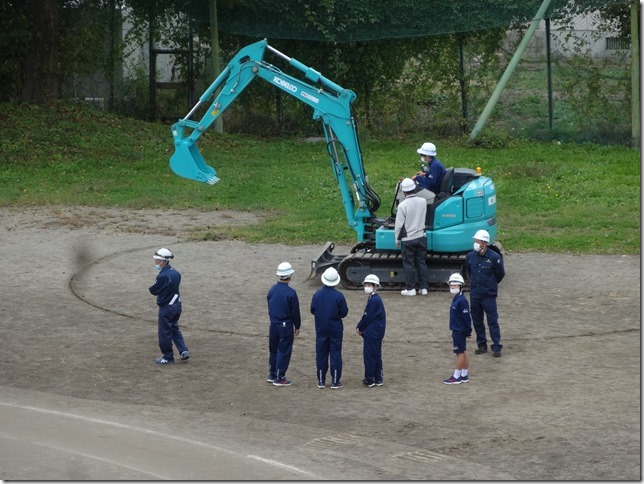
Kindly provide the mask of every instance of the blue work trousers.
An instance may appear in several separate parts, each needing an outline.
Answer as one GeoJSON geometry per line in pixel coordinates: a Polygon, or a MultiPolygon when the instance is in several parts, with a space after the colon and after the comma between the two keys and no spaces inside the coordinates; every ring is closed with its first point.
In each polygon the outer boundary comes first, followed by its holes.
{"type": "Polygon", "coordinates": [[[427,250],[427,239],[425,235],[419,238],[407,241],[401,241],[401,253],[403,261],[403,267],[405,272],[406,286],[406,290],[415,289],[416,285],[416,276],[418,279],[419,289],[428,289],[428,280],[426,260],[427,250]]]}
{"type": "Polygon", "coordinates": [[[286,372],[289,366],[292,353],[292,349],[294,341],[294,327],[292,323],[284,322],[280,323],[271,323],[269,330],[269,377],[273,379],[281,379],[285,378],[286,372]]]}
{"type": "Polygon", "coordinates": [[[363,355],[365,374],[365,381],[370,384],[373,383],[383,383],[382,346],[382,339],[373,339],[363,338],[363,355]]]}
{"type": "Polygon", "coordinates": [[[486,330],[484,322],[484,312],[487,319],[487,324],[489,329],[490,337],[492,341],[492,352],[501,351],[502,348],[500,328],[498,322],[497,297],[481,298],[475,298],[471,297],[470,306],[473,327],[476,333],[477,346],[487,345],[486,330]]]}
{"type": "Polygon", "coordinates": [[[172,305],[159,306],[158,323],[158,339],[160,349],[166,359],[170,361],[174,361],[173,348],[173,341],[180,355],[187,348],[178,323],[182,310],[180,301],[172,305]]]}
{"type": "Polygon", "coordinates": [[[342,356],[341,356],[343,336],[343,331],[329,334],[316,334],[316,359],[317,375],[318,381],[326,382],[326,373],[329,369],[329,360],[330,365],[332,384],[341,382],[342,370],[342,356]]]}

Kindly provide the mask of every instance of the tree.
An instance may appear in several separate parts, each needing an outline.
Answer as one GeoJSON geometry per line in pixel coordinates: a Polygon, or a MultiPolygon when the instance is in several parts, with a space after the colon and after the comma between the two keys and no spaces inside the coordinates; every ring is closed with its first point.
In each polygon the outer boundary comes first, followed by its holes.
{"type": "Polygon", "coordinates": [[[60,81],[58,66],[59,20],[57,0],[25,0],[25,10],[28,20],[31,25],[31,34],[26,54],[21,68],[23,87],[20,97],[23,101],[30,101],[39,103],[58,98],[60,81]]]}

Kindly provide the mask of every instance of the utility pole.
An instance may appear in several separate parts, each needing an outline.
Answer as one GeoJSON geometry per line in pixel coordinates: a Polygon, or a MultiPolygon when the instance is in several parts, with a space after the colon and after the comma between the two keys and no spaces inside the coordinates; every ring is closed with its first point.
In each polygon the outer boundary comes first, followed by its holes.
{"type": "Polygon", "coordinates": [[[639,10],[639,0],[632,0],[631,3],[631,120],[632,133],[631,136],[631,144],[633,149],[639,149],[641,145],[640,102],[640,81],[641,77],[640,68],[640,53],[639,10]]]}
{"type": "Polygon", "coordinates": [[[547,10],[552,0],[543,0],[542,4],[531,23],[526,33],[510,61],[507,67],[484,109],[469,136],[470,141],[476,138],[477,134],[481,131],[500,97],[510,77],[514,71],[521,57],[538,26],[540,22],[544,17],[547,10]]]}

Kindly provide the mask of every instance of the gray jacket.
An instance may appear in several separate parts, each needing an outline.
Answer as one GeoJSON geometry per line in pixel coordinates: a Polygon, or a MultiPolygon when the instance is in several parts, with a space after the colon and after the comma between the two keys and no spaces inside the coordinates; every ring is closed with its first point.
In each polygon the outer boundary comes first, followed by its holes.
{"type": "Polygon", "coordinates": [[[427,207],[427,203],[425,199],[411,195],[405,198],[398,206],[395,224],[395,234],[396,240],[407,241],[416,239],[425,235],[425,223],[427,207]]]}

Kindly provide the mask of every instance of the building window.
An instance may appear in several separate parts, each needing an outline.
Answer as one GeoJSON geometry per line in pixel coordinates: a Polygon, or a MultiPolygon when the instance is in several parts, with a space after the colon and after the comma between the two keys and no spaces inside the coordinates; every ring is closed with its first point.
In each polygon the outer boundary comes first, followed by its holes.
{"type": "Polygon", "coordinates": [[[617,37],[606,37],[606,50],[628,50],[630,46],[629,45],[628,41],[617,37]]]}

